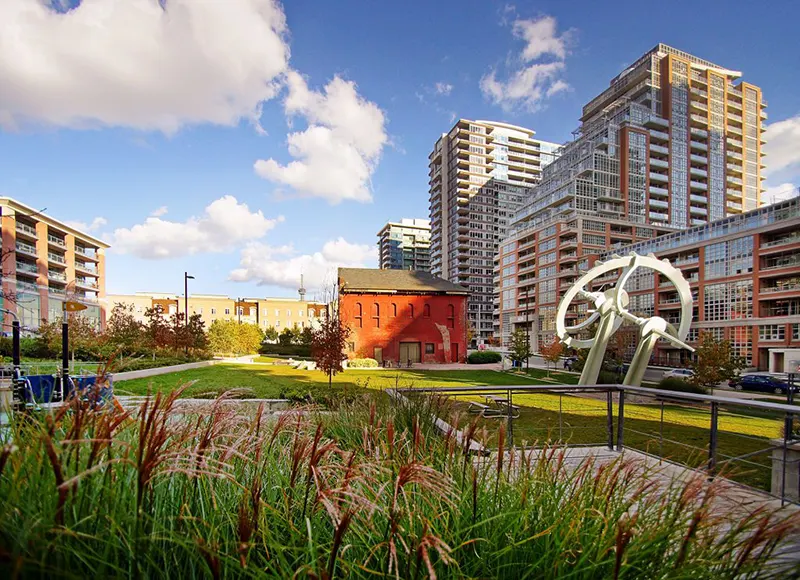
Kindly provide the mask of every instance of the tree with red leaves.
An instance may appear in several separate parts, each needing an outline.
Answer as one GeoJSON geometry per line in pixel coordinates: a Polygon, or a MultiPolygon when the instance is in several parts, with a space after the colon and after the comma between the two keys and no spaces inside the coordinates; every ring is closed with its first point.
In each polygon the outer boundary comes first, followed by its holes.
{"type": "Polygon", "coordinates": [[[346,342],[350,334],[350,328],[342,323],[334,306],[330,304],[328,314],[323,319],[319,327],[312,332],[311,343],[311,352],[317,367],[329,376],[329,388],[332,384],[332,376],[343,370],[343,362],[346,358],[345,354],[346,342]]]}
{"type": "Polygon", "coordinates": [[[540,349],[540,353],[547,363],[547,375],[549,378],[550,364],[556,365],[560,359],[564,350],[564,346],[561,342],[558,337],[554,337],[552,342],[543,344],[540,349]]]}

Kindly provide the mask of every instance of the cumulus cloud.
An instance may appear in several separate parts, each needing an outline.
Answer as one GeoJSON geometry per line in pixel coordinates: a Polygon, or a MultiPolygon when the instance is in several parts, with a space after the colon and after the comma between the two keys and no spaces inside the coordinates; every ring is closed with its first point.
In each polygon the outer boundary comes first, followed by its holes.
{"type": "Polygon", "coordinates": [[[762,204],[766,205],[786,200],[793,197],[800,195],[798,191],[798,186],[792,183],[786,182],[772,187],[768,187],[761,197],[762,204]]]}
{"type": "Polygon", "coordinates": [[[545,100],[570,88],[567,82],[562,78],[565,68],[565,63],[573,31],[567,31],[558,35],[556,19],[548,15],[538,19],[516,19],[512,25],[512,32],[515,37],[525,42],[522,51],[511,59],[507,66],[507,74],[505,80],[498,78],[498,71],[493,69],[481,78],[480,87],[484,95],[494,103],[509,111],[520,107],[532,112],[541,109],[545,100]]]}
{"type": "Polygon", "coordinates": [[[321,250],[310,254],[299,254],[290,246],[273,247],[262,243],[250,243],[241,253],[240,267],[230,272],[230,280],[240,282],[254,282],[260,285],[273,285],[296,290],[302,273],[305,286],[311,290],[323,290],[325,285],[335,279],[337,267],[376,267],[378,255],[377,246],[370,244],[354,244],[340,237],[324,244],[321,250]]]}
{"type": "Polygon", "coordinates": [[[267,180],[290,187],[298,196],[323,198],[333,205],[345,200],[371,202],[370,179],[388,139],[385,129],[385,115],[376,104],[365,99],[358,94],[356,84],[336,76],[319,92],[309,89],[306,79],[294,70],[286,74],[287,95],[284,102],[285,113],[291,118],[302,117],[308,122],[306,130],[290,133],[287,138],[289,154],[294,160],[284,165],[274,159],[258,160],[254,166],[256,173],[267,180]]]}
{"type": "Polygon", "coordinates": [[[766,142],[764,149],[766,163],[765,174],[769,182],[783,181],[791,181],[795,183],[800,183],[800,114],[790,118],[772,123],[766,126],[766,142]]]}
{"type": "Polygon", "coordinates": [[[0,19],[7,33],[0,35],[0,128],[13,129],[31,123],[74,128],[117,126],[173,133],[185,125],[203,123],[234,125],[244,119],[258,120],[262,103],[277,94],[276,80],[288,69],[289,52],[284,12],[276,0],[228,0],[224,2],[188,0],[83,0],[76,6],[32,0],[1,0],[0,19]]]}
{"type": "Polygon", "coordinates": [[[434,92],[438,95],[448,96],[453,90],[453,85],[448,83],[441,82],[437,82],[434,86],[434,92]]]}
{"type": "Polygon", "coordinates": [[[150,215],[154,217],[160,217],[168,213],[168,209],[167,206],[161,206],[153,211],[150,215]]]}
{"type": "Polygon", "coordinates": [[[238,245],[262,238],[267,232],[284,219],[281,215],[274,219],[267,219],[261,211],[251,212],[247,205],[239,202],[235,197],[228,195],[214,201],[206,207],[202,216],[190,218],[184,222],[172,222],[152,215],[142,223],[129,228],[119,228],[114,231],[111,241],[112,251],[125,254],[130,254],[147,259],[159,259],[172,258],[201,253],[212,253],[229,251],[238,245]]]}
{"type": "Polygon", "coordinates": [[[98,216],[96,217],[89,223],[80,221],[67,221],[66,224],[75,229],[80,231],[89,233],[98,231],[102,227],[108,223],[106,218],[98,216]]]}

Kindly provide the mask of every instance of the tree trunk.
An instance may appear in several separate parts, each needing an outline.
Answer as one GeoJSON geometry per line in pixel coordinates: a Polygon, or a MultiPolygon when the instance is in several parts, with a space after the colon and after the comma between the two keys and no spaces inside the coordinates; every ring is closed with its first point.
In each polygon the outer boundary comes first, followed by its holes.
{"type": "Polygon", "coordinates": [[[332,388],[332,372],[329,371],[328,376],[329,374],[329,388],[332,388]]]}

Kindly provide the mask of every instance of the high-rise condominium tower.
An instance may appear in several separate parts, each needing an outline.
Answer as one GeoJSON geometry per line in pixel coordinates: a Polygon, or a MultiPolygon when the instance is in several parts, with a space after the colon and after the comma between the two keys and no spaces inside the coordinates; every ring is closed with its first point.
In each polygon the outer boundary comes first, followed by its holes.
{"type": "Polygon", "coordinates": [[[539,181],[542,169],[551,160],[557,145],[535,139],[533,130],[502,123],[460,119],[449,132],[438,139],[429,158],[431,241],[431,272],[448,280],[465,286],[470,290],[468,317],[475,330],[475,338],[482,341],[492,335],[493,262],[499,240],[504,236],[508,220],[527,197],[530,187],[539,181]]]}
{"type": "Polygon", "coordinates": [[[699,225],[758,207],[762,190],[762,131],[766,104],[758,87],[739,81],[741,74],[659,43],[611,81],[611,86],[585,105],[575,140],[565,145],[558,159],[545,169],[541,183],[535,187],[529,202],[516,213],[497,259],[498,284],[496,330],[505,338],[516,326],[528,326],[537,340],[552,340],[556,303],[587,263],[585,256],[674,230],[699,225]]]}
{"type": "Polygon", "coordinates": [[[407,270],[430,271],[430,221],[426,219],[408,219],[404,218],[399,222],[389,222],[378,232],[379,258],[379,269],[398,269],[407,270]]]}

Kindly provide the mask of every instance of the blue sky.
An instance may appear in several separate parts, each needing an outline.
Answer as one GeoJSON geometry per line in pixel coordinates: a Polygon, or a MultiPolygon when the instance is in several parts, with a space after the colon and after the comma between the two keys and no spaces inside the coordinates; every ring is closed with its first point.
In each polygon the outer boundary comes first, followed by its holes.
{"type": "Polygon", "coordinates": [[[781,192],[800,182],[800,53],[794,49],[800,3],[775,1],[757,11],[750,2],[673,2],[659,11],[640,2],[606,3],[591,1],[507,3],[471,0],[403,3],[308,0],[277,5],[269,0],[230,0],[212,7],[187,0],[167,0],[164,12],[156,0],[58,2],[48,8],[38,0],[2,0],[0,26],[16,34],[0,34],[0,39],[0,102],[0,194],[13,197],[62,219],[82,223],[113,244],[107,258],[108,292],[181,291],[184,269],[196,276],[190,291],[255,296],[294,296],[300,271],[313,286],[320,286],[337,265],[375,265],[375,234],[387,220],[427,216],[427,156],[438,135],[449,129],[455,116],[500,120],[533,128],[542,139],[563,143],[577,126],[581,106],[607,86],[610,79],[659,41],[744,73],[742,78],[761,86],[769,103],[769,185],[781,192]]]}

